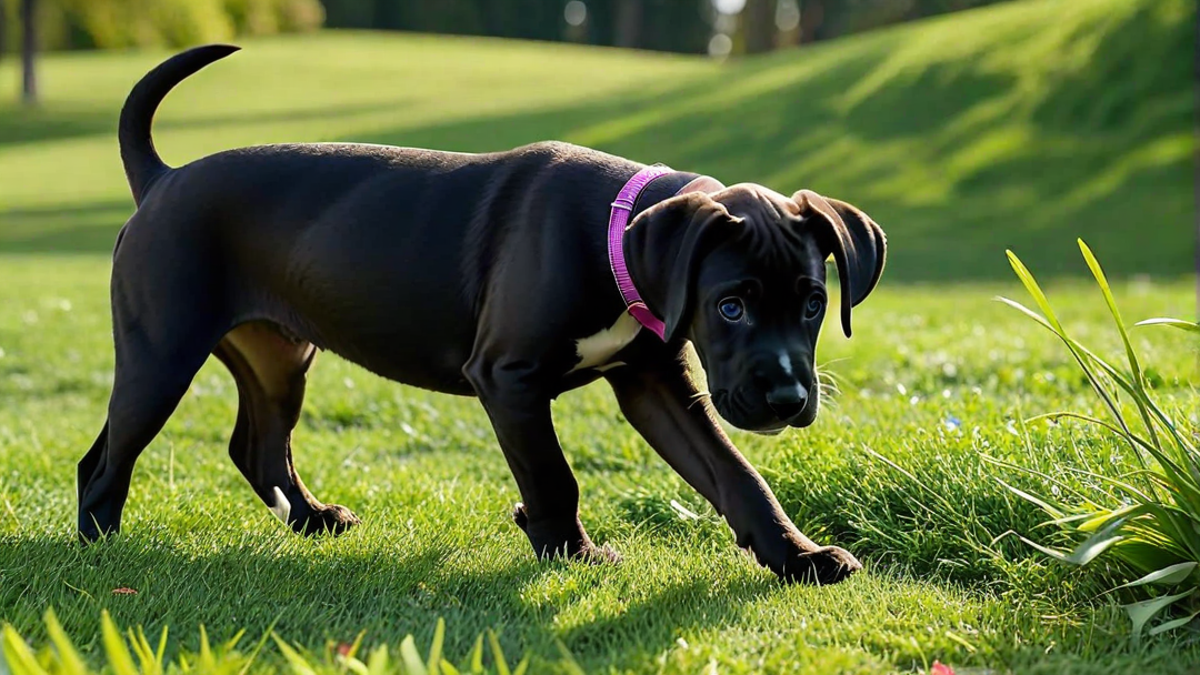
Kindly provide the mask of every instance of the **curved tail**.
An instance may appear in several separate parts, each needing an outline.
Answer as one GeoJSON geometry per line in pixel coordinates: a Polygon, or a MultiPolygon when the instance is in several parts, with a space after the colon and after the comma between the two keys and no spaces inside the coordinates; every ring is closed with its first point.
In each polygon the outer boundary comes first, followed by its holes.
{"type": "Polygon", "coordinates": [[[120,114],[118,137],[122,161],[135,203],[140,204],[147,188],[153,180],[169,169],[157,153],[151,135],[151,124],[155,111],[170,90],[180,82],[204,67],[239,50],[237,46],[216,44],[193,48],[172,57],[154,68],[136,84],[127,98],[120,114]]]}

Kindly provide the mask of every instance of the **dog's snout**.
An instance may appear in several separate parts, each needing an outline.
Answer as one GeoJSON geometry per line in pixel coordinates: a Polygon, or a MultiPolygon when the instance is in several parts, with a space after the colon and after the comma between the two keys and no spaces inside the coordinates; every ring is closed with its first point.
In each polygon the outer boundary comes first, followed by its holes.
{"type": "Polygon", "coordinates": [[[766,400],[772,411],[782,420],[786,421],[800,414],[808,404],[808,392],[796,382],[789,385],[776,388],[767,393],[766,400]]]}

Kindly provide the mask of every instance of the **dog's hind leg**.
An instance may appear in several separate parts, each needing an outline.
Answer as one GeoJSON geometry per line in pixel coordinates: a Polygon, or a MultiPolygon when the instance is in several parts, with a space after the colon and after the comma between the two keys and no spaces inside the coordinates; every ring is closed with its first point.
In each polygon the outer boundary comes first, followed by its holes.
{"type": "Polygon", "coordinates": [[[294,467],[291,449],[291,434],[299,418],[305,391],[307,372],[316,354],[316,348],[310,343],[289,338],[273,325],[265,322],[252,322],[240,325],[225,336],[214,352],[233,374],[239,393],[239,411],[229,450],[231,458],[263,502],[285,523],[301,534],[315,534],[328,531],[337,535],[360,521],[343,506],[322,504],[308,491],[294,467]]]}
{"type": "Polygon", "coordinates": [[[118,532],[135,463],[140,454],[161,429],[178,404],[219,336],[214,324],[190,314],[176,322],[145,320],[134,313],[118,294],[114,292],[114,333],[116,340],[116,365],[106,424],[92,447],[78,465],[78,528],[82,540],[93,541],[103,534],[118,532]]]}

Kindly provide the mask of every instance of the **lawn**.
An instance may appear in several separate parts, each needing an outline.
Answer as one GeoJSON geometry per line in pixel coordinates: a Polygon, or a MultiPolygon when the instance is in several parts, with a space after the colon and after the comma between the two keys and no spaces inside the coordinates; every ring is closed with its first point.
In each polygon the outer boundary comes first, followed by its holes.
{"type": "MultiPolygon", "coordinates": [[[[1200,669],[1200,643],[1193,631],[1133,643],[1122,609],[1101,593],[1112,569],[1074,570],[1051,564],[1005,532],[1013,530],[1055,543],[1039,512],[998,485],[996,477],[1035,490],[1046,486],[986,462],[989,456],[1065,476],[1063,466],[1131,470],[1116,443],[1076,424],[1024,425],[1022,418],[1061,408],[1096,411],[1090,392],[1052,336],[991,298],[999,293],[1023,300],[1002,253],[1012,247],[1050,286],[1050,299],[1082,340],[1112,354],[1120,347],[1072,240],[1083,235],[1114,277],[1125,317],[1196,316],[1191,162],[1193,10],[1185,0],[1034,0],[995,7],[740,63],[539,44],[339,32],[245,42],[246,50],[187,81],[164,105],[155,137],[167,161],[177,164],[222,148],[269,141],[349,139],[464,150],[493,150],[549,137],[583,143],[636,158],[788,190],[810,187],[861,205],[887,229],[892,255],[881,288],[856,311],[853,341],[828,325],[817,357],[842,390],[812,428],[778,437],[732,433],[805,533],[856,552],[868,568],[843,586],[783,587],[738,550],[724,524],[625,424],[603,383],[563,396],[553,408],[564,447],[581,483],[583,518],[593,536],[625,555],[616,567],[537,562],[507,513],[518,494],[479,404],[385,382],[327,353],[318,358],[295,443],[297,467],[317,497],[352,507],[365,524],[340,539],[293,537],[258,501],[225,454],[237,402],[233,381],[215,360],[198,375],[187,398],[138,464],[121,537],[87,549],[74,545],[74,466],[99,431],[112,374],[106,254],[131,207],[115,146],[115,116],[125,92],[163,53],[63,54],[45,60],[46,106],[35,113],[0,107],[0,617],[36,643],[44,642],[43,612],[52,606],[75,641],[98,662],[102,608],[124,626],[171,627],[170,654],[198,649],[200,623],[216,641],[246,629],[245,650],[272,625],[281,638],[319,652],[328,641],[396,644],[408,632],[427,646],[438,616],[447,619],[446,653],[459,661],[482,631],[494,628],[507,654],[532,654],[535,673],[560,671],[559,640],[588,672],[755,672],[812,673],[924,671],[936,658],[962,672],[1193,673],[1200,669]]],[[[1160,398],[1196,423],[1200,354],[1186,335],[1139,328],[1134,337],[1160,398]]],[[[263,670],[282,668],[283,656],[268,646],[256,662],[263,670]]],[[[3,62],[0,81],[14,81],[14,64],[3,62]]]]}

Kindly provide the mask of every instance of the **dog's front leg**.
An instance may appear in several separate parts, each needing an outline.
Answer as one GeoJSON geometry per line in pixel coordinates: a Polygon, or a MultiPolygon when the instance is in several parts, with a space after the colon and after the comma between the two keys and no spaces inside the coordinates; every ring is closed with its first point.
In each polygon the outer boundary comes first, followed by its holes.
{"type": "Polygon", "coordinates": [[[617,556],[610,548],[594,546],[581,524],[578,511],[579,488],[562,450],[553,427],[549,396],[541,393],[530,383],[531,379],[506,366],[469,368],[467,372],[490,419],[508,464],[516,480],[523,502],[516,505],[512,518],[526,532],[538,558],[563,556],[613,561],[617,556]]]}
{"type": "Polygon", "coordinates": [[[752,551],[758,561],[786,580],[825,584],[841,581],[862,567],[852,554],[838,547],[820,547],[802,534],[782,510],[768,485],[733,445],[718,424],[709,400],[692,384],[681,358],[668,358],[648,366],[618,368],[607,374],[624,415],[654,449],[723,516],[734,531],[738,545],[752,551]]]}

